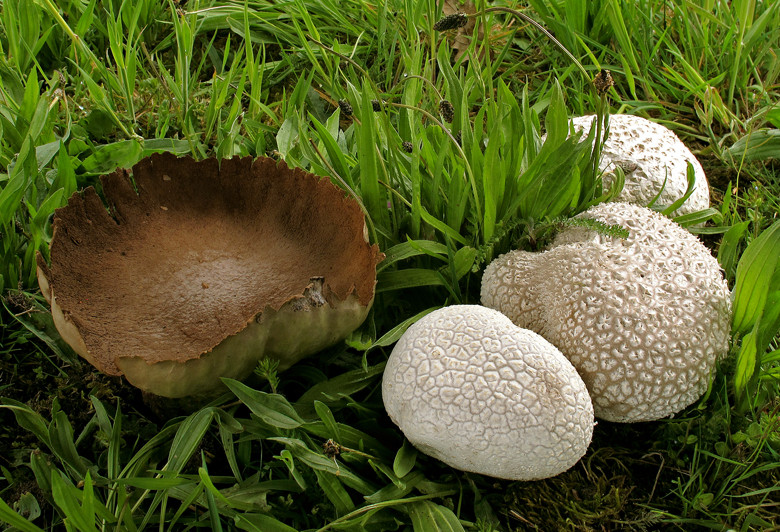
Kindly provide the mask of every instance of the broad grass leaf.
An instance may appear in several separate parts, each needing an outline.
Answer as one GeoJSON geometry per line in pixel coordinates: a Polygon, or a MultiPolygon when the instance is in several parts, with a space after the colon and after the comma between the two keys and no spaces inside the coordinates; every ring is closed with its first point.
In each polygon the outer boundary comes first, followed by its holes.
{"type": "Polygon", "coordinates": [[[35,177],[34,172],[37,167],[37,163],[32,138],[28,136],[24,139],[21,150],[18,155],[15,163],[9,174],[9,179],[2,190],[0,190],[0,225],[5,225],[10,223],[13,218],[25,193],[35,177]]]}
{"type": "Polygon", "coordinates": [[[87,173],[94,174],[103,174],[108,173],[118,168],[127,168],[131,167],[143,157],[143,147],[142,143],[135,139],[131,139],[103,145],[97,148],[94,153],[85,159],[82,163],[83,168],[87,173]]]}
{"type": "Polygon", "coordinates": [[[87,466],[79,454],[76,448],[73,437],[74,435],[72,426],[66,414],[62,411],[58,411],[54,415],[51,423],[49,427],[49,436],[50,446],[55,455],[62,460],[64,464],[70,467],[80,475],[87,473],[87,466]]]}
{"type": "MultiPolygon", "coordinates": [[[[373,455],[378,456],[388,460],[392,459],[393,452],[375,438],[365,433],[346,424],[338,423],[337,425],[340,437],[339,444],[361,451],[368,451],[373,455]]],[[[302,428],[309,433],[323,439],[331,438],[331,430],[321,421],[306,423],[302,428]]]]}
{"type": "Polygon", "coordinates": [[[780,108],[776,107],[767,112],[765,116],[768,122],[769,122],[776,128],[780,129],[780,108]]]}
{"type": "Polygon", "coordinates": [[[88,471],[83,479],[82,500],[81,498],[82,506],[82,510],[85,516],[93,522],[95,521],[96,506],[101,504],[98,500],[96,504],[94,492],[94,488],[90,473],[88,471]]]}
{"type": "Polygon", "coordinates": [[[194,481],[187,478],[172,476],[167,476],[161,477],[139,477],[123,478],[115,480],[116,484],[130,486],[138,489],[156,491],[162,491],[173,487],[187,485],[194,485],[194,481]]]}
{"type": "Polygon", "coordinates": [[[723,236],[718,251],[717,258],[720,265],[726,273],[727,278],[732,279],[734,275],[739,257],[738,256],[739,245],[750,223],[749,221],[743,221],[735,224],[730,227],[723,236]]]}
{"type": "Polygon", "coordinates": [[[217,410],[217,418],[218,428],[223,449],[227,460],[233,474],[238,481],[242,480],[241,468],[239,467],[235,450],[235,445],[233,435],[242,432],[244,428],[234,417],[224,410],[217,410]]]}
{"type": "Polygon", "coordinates": [[[300,469],[296,467],[295,458],[289,449],[285,449],[280,452],[278,457],[287,468],[292,478],[299,487],[301,491],[305,491],[308,489],[308,485],[305,478],[304,478],[300,469]]]}
{"type": "Polygon", "coordinates": [[[179,486],[175,486],[170,489],[171,495],[179,499],[181,503],[173,517],[168,524],[168,530],[175,530],[174,526],[182,515],[192,507],[193,503],[200,499],[202,494],[205,489],[203,483],[199,483],[191,482],[186,488],[179,486]],[[182,490],[180,492],[176,490],[182,490]]]}
{"type": "Polygon", "coordinates": [[[286,159],[292,148],[294,143],[297,139],[298,125],[298,119],[296,115],[291,115],[286,118],[278,130],[276,137],[277,148],[282,157],[286,159]]]}
{"type": "Polygon", "coordinates": [[[217,489],[207,471],[203,466],[198,469],[198,475],[201,481],[204,485],[207,492],[212,494],[215,497],[221,502],[229,507],[232,507],[232,503],[217,489]]]}
{"type": "Polygon", "coordinates": [[[377,274],[377,284],[376,291],[377,293],[427,286],[444,286],[448,285],[441,273],[435,270],[419,268],[409,268],[405,269],[392,271],[384,271],[377,274]]]}
{"type": "Polygon", "coordinates": [[[223,529],[221,525],[220,515],[215,501],[214,496],[210,491],[206,490],[204,492],[206,497],[207,503],[208,513],[210,525],[210,529],[213,531],[222,532],[223,529]]]}
{"type": "Polygon", "coordinates": [[[464,276],[470,272],[478,254],[478,251],[474,248],[469,246],[465,246],[459,249],[458,249],[453,258],[453,263],[456,279],[459,280],[464,276]]]}
{"type": "Polygon", "coordinates": [[[269,425],[281,429],[294,429],[300,427],[304,422],[286,398],[278,394],[271,394],[253,389],[234,379],[224,378],[222,380],[231,391],[256,415],[269,425]]]}
{"type": "Polygon", "coordinates": [[[120,476],[124,478],[140,475],[147,471],[149,462],[153,456],[157,448],[168,444],[172,437],[174,437],[177,430],[180,424],[172,424],[165,427],[145,443],[133,456],[128,459],[127,463],[121,471],[120,476]]]}
{"type": "Polygon", "coordinates": [[[38,450],[32,450],[30,458],[30,467],[35,477],[36,482],[43,493],[48,496],[52,492],[51,482],[52,472],[58,469],[52,465],[51,461],[47,455],[38,450]]]}
{"type": "Polygon", "coordinates": [[[65,143],[60,141],[57,160],[57,169],[54,180],[51,186],[50,190],[56,190],[63,189],[63,194],[65,199],[69,198],[77,188],[77,182],[74,169],[73,164],[67,150],[65,143]]]}
{"type": "Polygon", "coordinates": [[[332,438],[337,442],[341,442],[339,427],[332,412],[327,405],[320,401],[316,400],[314,403],[314,408],[318,416],[328,430],[332,438]]]}
{"type": "MultiPolygon", "coordinates": [[[[678,216],[673,217],[672,220],[679,225],[686,228],[693,233],[697,233],[698,229],[696,226],[703,224],[711,220],[716,224],[722,224],[723,220],[722,214],[716,209],[709,207],[711,208],[704,209],[678,216]]],[[[727,228],[717,227],[721,232],[725,232],[727,228]]]]}
{"type": "Polygon", "coordinates": [[[31,432],[43,443],[51,449],[51,442],[49,432],[48,424],[42,416],[23,403],[6,397],[0,397],[0,408],[5,408],[11,411],[15,415],[17,423],[23,428],[31,432]]]}
{"type": "Polygon", "coordinates": [[[738,263],[736,275],[736,283],[733,296],[734,300],[732,330],[734,334],[744,334],[752,329],[764,309],[770,288],[770,284],[780,263],[780,221],[776,221],[773,225],[764,231],[748,245],[738,263]]]}
{"type": "Polygon", "coordinates": [[[32,138],[40,138],[45,127],[49,112],[48,98],[40,98],[40,87],[37,80],[36,69],[33,70],[28,80],[22,107],[19,113],[29,119],[29,125],[26,133],[32,138]]]}
{"type": "Polygon", "coordinates": [[[19,497],[17,504],[20,514],[27,516],[27,521],[35,521],[42,513],[40,505],[35,496],[30,492],[24,492],[19,497]]]}
{"type": "Polygon", "coordinates": [[[51,162],[55,155],[57,155],[63,143],[60,139],[36,147],[36,159],[39,172],[40,171],[51,162]]]}
{"type": "Polygon", "coordinates": [[[43,532],[45,531],[21,516],[5,503],[1,497],[0,499],[0,521],[4,522],[14,527],[22,532],[43,532]]]}
{"type": "Polygon", "coordinates": [[[239,529],[251,532],[297,532],[297,530],[266,514],[254,513],[256,514],[240,514],[235,517],[235,524],[239,529]]]}
{"type": "Polygon", "coordinates": [[[550,101],[545,119],[546,132],[547,136],[546,142],[550,142],[552,146],[558,146],[568,137],[569,131],[569,124],[567,110],[565,104],[563,92],[557,80],[553,84],[549,93],[550,101]]]}
{"type": "Polygon", "coordinates": [[[393,464],[393,473],[400,478],[404,477],[411,472],[415,465],[418,452],[416,448],[405,438],[402,446],[396,454],[393,464]]]}
{"type": "Polygon", "coordinates": [[[309,113],[309,117],[317,132],[320,140],[323,144],[330,159],[330,163],[339,175],[348,183],[350,187],[354,188],[354,183],[351,183],[351,174],[349,165],[344,154],[331,134],[323,124],[316,119],[313,114],[309,113]]]}
{"type": "Polygon", "coordinates": [[[738,397],[743,397],[755,372],[758,358],[757,355],[757,338],[759,322],[756,322],[756,326],[754,330],[744,336],[740,350],[737,356],[737,361],[734,378],[734,387],[738,397]]]}
{"type": "Polygon", "coordinates": [[[30,209],[33,216],[32,224],[41,230],[43,230],[46,225],[51,214],[63,204],[64,189],[60,189],[51,193],[38,208],[34,215],[31,209],[32,206],[28,204],[28,209],[30,209]]]}
{"type": "Polygon", "coordinates": [[[166,152],[172,153],[176,155],[185,155],[191,153],[193,146],[192,142],[188,140],[167,138],[153,138],[143,140],[143,157],[148,156],[153,153],[166,152]]]}
{"type": "Polygon", "coordinates": [[[170,448],[168,460],[165,470],[169,472],[178,473],[182,470],[200,444],[214,417],[214,408],[205,408],[192,414],[181,422],[179,426],[170,448]]]}
{"type": "Polygon", "coordinates": [[[683,205],[693,192],[695,187],[695,173],[690,160],[687,164],[686,176],[687,182],[687,187],[685,193],[662,211],[665,216],[668,216],[683,205]]]}
{"type": "Polygon", "coordinates": [[[96,531],[94,513],[88,513],[79,503],[79,490],[71,484],[61,472],[53,471],[51,481],[53,498],[56,505],[64,514],[65,520],[69,522],[80,532],[85,532],[96,531]]]}
{"type": "Polygon", "coordinates": [[[328,499],[333,505],[338,516],[346,514],[355,508],[355,504],[337,476],[317,470],[314,471],[319,485],[328,499]]]}
{"type": "Polygon", "coordinates": [[[762,129],[750,133],[737,140],[726,152],[737,161],[756,161],[767,160],[771,158],[780,158],[780,129],[762,129]]]}
{"type": "Polygon", "coordinates": [[[411,325],[426,315],[440,308],[439,306],[429,308],[401,322],[386,333],[375,342],[372,347],[379,347],[392,345],[401,338],[401,337],[411,325]]]}
{"type": "Polygon", "coordinates": [[[402,479],[400,487],[397,482],[392,482],[374,493],[365,497],[366,503],[373,504],[400,499],[409,494],[422,481],[426,479],[420,471],[414,471],[402,479]]]}
{"type": "Polygon", "coordinates": [[[443,244],[437,242],[425,240],[409,240],[409,241],[398,244],[384,251],[385,258],[379,265],[377,269],[378,273],[396,262],[422,255],[436,256],[442,260],[446,260],[447,252],[447,247],[443,244]]]}
{"type": "Polygon", "coordinates": [[[223,530],[221,524],[220,513],[217,507],[216,500],[217,496],[222,502],[227,503],[227,502],[213,484],[205,469],[202,466],[198,471],[202,483],[206,488],[204,491],[208,510],[210,526],[211,530],[220,532],[223,530]]]}
{"type": "Polygon", "coordinates": [[[361,493],[363,495],[367,495],[376,491],[376,487],[355,474],[344,465],[339,464],[324,455],[311,450],[302,440],[293,438],[277,437],[273,437],[268,440],[276,441],[285,445],[287,449],[294,457],[313,469],[319,471],[338,476],[345,484],[361,493]]]}
{"type": "Polygon", "coordinates": [[[265,511],[270,509],[267,499],[268,495],[274,492],[293,492],[297,493],[301,492],[301,488],[294,480],[286,479],[273,480],[262,482],[258,482],[260,475],[256,474],[239,484],[221,490],[222,495],[230,501],[230,507],[242,511],[265,511]]]}
{"type": "Polygon", "coordinates": [[[389,220],[386,196],[380,183],[383,179],[382,161],[376,145],[380,127],[377,123],[377,118],[372,109],[370,88],[364,85],[361,92],[349,84],[350,94],[355,111],[360,114],[361,125],[356,127],[358,150],[357,154],[360,170],[359,194],[367,210],[368,216],[375,227],[382,228],[389,227],[389,220]]]}
{"type": "Polygon", "coordinates": [[[465,531],[459,520],[452,511],[445,507],[434,503],[430,501],[419,501],[409,505],[408,510],[412,523],[414,532],[456,532],[465,531]]]}
{"type": "Polygon", "coordinates": [[[451,50],[445,46],[440,46],[437,55],[437,63],[440,71],[443,75],[446,82],[447,88],[446,93],[455,109],[452,126],[453,131],[462,131],[463,116],[467,116],[468,111],[465,106],[461,105],[464,99],[464,91],[461,83],[451,64],[451,50]]]}
{"type": "MultiPolygon", "coordinates": [[[[433,216],[422,206],[420,210],[420,215],[423,221],[427,223],[448,237],[457,242],[464,245],[468,243],[466,239],[459,232],[449,225],[439,220],[433,216]]],[[[461,182],[455,179],[451,183],[459,183],[461,182]]],[[[460,197],[457,195],[451,195],[451,197],[460,197]]]]}
{"type": "MultiPolygon", "coordinates": [[[[120,458],[123,444],[122,437],[122,425],[121,402],[117,400],[117,406],[113,424],[108,433],[110,436],[107,454],[107,478],[114,479],[119,476],[121,469],[121,463],[120,458]]],[[[99,403],[99,401],[92,395],[93,403],[99,403]]]]}
{"type": "Polygon", "coordinates": [[[316,413],[315,402],[320,401],[326,405],[331,404],[361,390],[375,382],[377,377],[384,371],[385,363],[380,363],[365,370],[361,368],[355,369],[314,385],[298,399],[295,405],[295,409],[300,416],[307,418],[313,417],[316,413]]]}

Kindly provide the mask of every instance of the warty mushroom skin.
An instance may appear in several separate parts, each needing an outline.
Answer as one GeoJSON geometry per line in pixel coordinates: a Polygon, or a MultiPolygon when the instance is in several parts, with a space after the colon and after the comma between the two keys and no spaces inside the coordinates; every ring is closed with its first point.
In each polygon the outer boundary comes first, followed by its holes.
{"type": "Polygon", "coordinates": [[[385,369],[382,388],[383,399],[389,416],[415,447],[457,469],[505,479],[528,480],[547,478],[567,470],[583,456],[591,440],[594,423],[592,404],[584,384],[569,361],[553,346],[536,333],[516,327],[502,313],[477,305],[456,305],[437,310],[425,316],[409,328],[394,347],[385,369]]]}
{"type": "MultiPolygon", "coordinates": [[[[617,114],[609,116],[609,132],[602,149],[600,169],[603,174],[603,183],[605,190],[613,183],[615,167],[620,167],[626,176],[623,191],[613,200],[647,206],[661,192],[656,202],[660,205],[670,205],[683,196],[687,189],[687,163],[691,163],[695,176],[695,187],[690,197],[674,212],[677,216],[705,209],[710,206],[708,181],[701,164],[675,133],[662,125],[638,116],[617,114]]],[[[596,115],[584,115],[570,120],[575,131],[587,134],[596,115]]]]}
{"type": "Polygon", "coordinates": [[[706,391],[717,360],[727,354],[729,345],[731,306],[729,291],[718,262],[697,238],[665,217],[649,209],[625,203],[603,203],[578,216],[620,225],[630,232],[625,240],[584,227],[570,226],[560,232],[549,249],[542,252],[513,251],[495,259],[484,271],[481,293],[482,303],[507,315],[516,325],[534,330],[556,345],[577,369],[590,391],[597,419],[620,422],[651,421],[669,416],[692,404],[706,391]]]}

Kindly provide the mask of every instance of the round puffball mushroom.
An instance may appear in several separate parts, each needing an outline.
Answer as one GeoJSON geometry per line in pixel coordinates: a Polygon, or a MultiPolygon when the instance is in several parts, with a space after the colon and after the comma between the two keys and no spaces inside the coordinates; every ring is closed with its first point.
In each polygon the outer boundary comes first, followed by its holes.
{"type": "Polygon", "coordinates": [[[585,454],[591,440],[594,423],[592,404],[584,384],[571,363],[552,345],[534,332],[518,328],[500,312],[476,305],[455,305],[434,311],[413,324],[396,344],[387,362],[382,385],[383,400],[389,416],[415,447],[457,469],[505,479],[531,480],[551,477],[567,470],[585,454]]]}
{"type": "Polygon", "coordinates": [[[161,153],[140,161],[131,171],[121,170],[101,178],[103,199],[91,188],[76,194],[54,216],[50,266],[38,256],[38,277],[41,290],[51,305],[54,322],[63,339],[95,367],[110,375],[124,375],[130,383],[149,393],[170,398],[210,395],[223,390],[222,377],[242,379],[250,375],[262,357],[278,359],[280,370],[344,338],[364,321],[374,297],[376,265],[383,255],[368,242],[363,214],[358,204],[327,180],[268,158],[195,161],[161,153]]]}
{"type": "MultiPolygon", "coordinates": [[[[620,167],[625,175],[625,186],[615,201],[633,203],[646,206],[660,193],[657,201],[658,205],[670,205],[685,195],[687,188],[687,164],[691,163],[695,176],[695,187],[690,197],[674,212],[676,216],[708,208],[710,204],[707,178],[701,165],[693,154],[670,129],[641,117],[630,115],[617,114],[609,116],[609,132],[603,146],[600,165],[605,189],[613,184],[615,167],[620,167]]],[[[587,133],[596,115],[587,115],[571,119],[575,131],[587,133]]]]}
{"type": "Polygon", "coordinates": [[[514,251],[496,258],[484,271],[481,292],[482,303],[507,315],[516,325],[534,330],[556,345],[577,369],[588,387],[597,417],[608,421],[629,422],[656,420],[674,414],[696,401],[706,391],[717,360],[726,354],[729,346],[731,311],[730,293],[717,261],[696,237],[661,215],[647,208],[624,203],[602,203],[577,216],[628,229],[629,238],[612,237],[587,227],[569,226],[559,233],[549,250],[539,253],[514,251]]]}

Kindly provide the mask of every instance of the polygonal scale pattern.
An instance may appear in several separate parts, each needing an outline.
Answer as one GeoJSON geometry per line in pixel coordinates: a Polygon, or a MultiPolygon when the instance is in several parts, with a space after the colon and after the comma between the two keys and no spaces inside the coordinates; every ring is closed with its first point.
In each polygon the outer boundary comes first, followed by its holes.
{"type": "MultiPolygon", "coordinates": [[[[603,181],[605,189],[613,184],[615,167],[620,167],[626,176],[623,190],[614,200],[646,206],[660,193],[657,201],[658,205],[670,205],[683,196],[687,189],[687,164],[691,163],[695,176],[695,187],[691,195],[681,207],[675,211],[675,215],[685,214],[708,208],[710,204],[707,178],[701,165],[693,154],[673,132],[664,126],[638,116],[617,114],[609,116],[609,132],[602,149],[600,171],[604,172],[603,181]]],[[[573,130],[587,133],[593,122],[595,114],[572,118],[573,130]]]]}
{"type": "Polygon", "coordinates": [[[535,333],[518,328],[499,312],[479,306],[459,305],[437,310],[411,326],[396,345],[388,361],[383,380],[383,396],[388,414],[415,447],[459,469],[502,478],[529,480],[550,477],[568,469],[584,454],[591,439],[593,424],[592,406],[583,382],[572,366],[555,347],[535,333]]]}
{"type": "Polygon", "coordinates": [[[516,325],[531,328],[555,344],[577,369],[588,387],[597,417],[610,421],[627,422],[655,420],[674,414],[697,400],[705,392],[717,359],[728,352],[731,306],[728,288],[716,260],[698,239],[666,218],[646,208],[622,203],[608,203],[592,208],[581,216],[598,220],[608,225],[617,224],[629,230],[629,238],[619,239],[581,227],[569,227],[560,233],[549,250],[542,253],[516,251],[500,257],[485,270],[482,289],[483,303],[507,314],[516,325]]]}

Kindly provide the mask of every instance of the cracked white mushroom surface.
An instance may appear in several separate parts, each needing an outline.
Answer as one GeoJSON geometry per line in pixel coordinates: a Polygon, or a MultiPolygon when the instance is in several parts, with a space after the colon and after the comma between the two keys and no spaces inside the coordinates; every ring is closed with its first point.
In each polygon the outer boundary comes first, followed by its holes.
{"type": "MultiPolygon", "coordinates": [[[[695,188],[684,204],[675,211],[676,216],[705,209],[710,206],[708,181],[701,164],[674,132],[662,125],[638,116],[617,114],[609,116],[609,134],[604,143],[600,165],[605,190],[613,183],[615,167],[620,167],[625,175],[625,184],[622,192],[614,200],[646,206],[661,192],[657,202],[660,205],[670,205],[683,196],[687,189],[687,163],[691,163],[695,176],[695,188]]],[[[595,115],[587,115],[570,119],[575,131],[588,133],[595,115]]]]}
{"type": "Polygon", "coordinates": [[[528,480],[547,478],[567,470],[583,456],[591,440],[594,422],[592,403],[583,382],[570,362],[551,344],[534,332],[517,327],[500,312],[477,305],[453,305],[430,313],[411,326],[396,344],[385,368],[382,388],[383,398],[389,416],[415,447],[457,469],[505,479],[528,480]]]}
{"type": "Polygon", "coordinates": [[[646,208],[624,203],[603,203],[578,216],[620,225],[630,232],[626,239],[609,236],[585,227],[566,227],[545,252],[514,251],[499,257],[486,268],[482,283],[482,303],[507,315],[516,325],[534,330],[552,342],[573,363],[587,385],[597,418],[619,422],[649,421],[667,417],[694,403],[706,390],[717,360],[728,352],[731,309],[729,291],[717,261],[697,238],[665,217],[646,208]]]}

